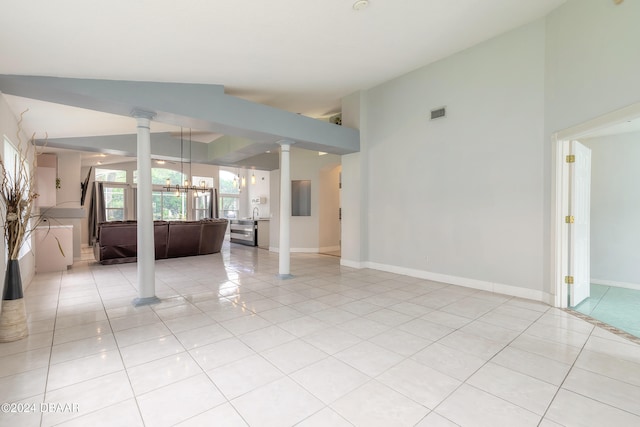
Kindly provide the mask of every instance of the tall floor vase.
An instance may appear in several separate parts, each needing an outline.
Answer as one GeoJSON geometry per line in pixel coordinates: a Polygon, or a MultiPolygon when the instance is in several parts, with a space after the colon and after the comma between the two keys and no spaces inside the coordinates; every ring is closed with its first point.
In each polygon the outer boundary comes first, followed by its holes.
{"type": "Polygon", "coordinates": [[[6,269],[2,302],[0,314],[0,342],[9,342],[19,340],[28,336],[28,332],[25,303],[23,298],[22,285],[19,264],[18,260],[9,260],[6,269]]]}

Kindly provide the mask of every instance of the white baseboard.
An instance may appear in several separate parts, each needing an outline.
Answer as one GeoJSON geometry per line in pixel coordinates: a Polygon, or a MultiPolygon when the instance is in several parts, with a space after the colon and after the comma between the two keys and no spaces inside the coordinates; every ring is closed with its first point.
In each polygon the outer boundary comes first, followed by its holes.
{"type": "Polygon", "coordinates": [[[591,281],[592,284],[596,284],[615,287],[630,289],[636,290],[640,290],[640,284],[614,281],[601,279],[592,278],[591,281]]]}
{"type": "Polygon", "coordinates": [[[460,286],[518,297],[543,302],[553,306],[553,295],[541,291],[509,285],[484,281],[473,279],[447,275],[414,269],[371,262],[366,262],[364,267],[369,268],[423,279],[460,286]]]}
{"type": "MultiPolygon", "coordinates": [[[[290,248],[290,253],[316,253],[331,252],[340,250],[342,248],[339,246],[329,246],[331,247],[309,248],[290,248]]],[[[279,248],[277,247],[269,246],[268,251],[279,253],[279,248]]]]}
{"type": "Polygon", "coordinates": [[[367,267],[363,265],[364,263],[359,261],[355,261],[344,259],[346,258],[341,258],[340,261],[340,265],[343,266],[359,269],[365,268],[367,267]]]}
{"type": "MultiPolygon", "coordinates": [[[[341,258],[339,265],[358,269],[367,268],[413,277],[454,285],[512,296],[542,302],[551,306],[554,306],[554,295],[542,291],[510,285],[490,282],[467,278],[436,273],[423,270],[414,269],[366,261],[357,261],[341,258]]],[[[319,252],[314,248],[291,248],[291,252],[319,252]]],[[[278,248],[270,246],[269,250],[273,252],[278,252],[278,248]]],[[[639,290],[640,285],[637,285],[639,290]]]]}
{"type": "Polygon", "coordinates": [[[338,245],[336,246],[320,247],[319,250],[320,253],[329,252],[333,252],[341,250],[341,247],[338,245]]]}
{"type": "MultiPolygon", "coordinates": [[[[290,252],[293,253],[319,253],[319,248],[290,248],[290,252]]],[[[269,251],[279,253],[279,248],[277,247],[273,247],[269,246],[269,251]]]]}

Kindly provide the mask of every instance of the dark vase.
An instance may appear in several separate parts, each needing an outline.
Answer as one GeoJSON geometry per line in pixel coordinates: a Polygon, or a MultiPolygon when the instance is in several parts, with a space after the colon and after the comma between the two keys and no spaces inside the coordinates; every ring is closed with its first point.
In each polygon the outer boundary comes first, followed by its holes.
{"type": "Polygon", "coordinates": [[[2,300],[15,300],[23,298],[23,294],[22,285],[19,262],[18,260],[12,260],[14,259],[8,261],[5,276],[3,296],[2,300]]]}
{"type": "Polygon", "coordinates": [[[18,260],[8,260],[6,269],[3,296],[1,303],[2,307],[0,314],[0,343],[16,341],[24,338],[28,336],[28,328],[25,303],[23,296],[22,284],[18,260]]]}

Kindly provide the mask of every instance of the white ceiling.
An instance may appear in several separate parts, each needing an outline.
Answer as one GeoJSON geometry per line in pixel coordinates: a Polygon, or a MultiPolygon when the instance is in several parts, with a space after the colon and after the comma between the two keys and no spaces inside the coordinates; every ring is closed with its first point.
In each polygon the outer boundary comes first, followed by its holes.
{"type": "MultiPolygon", "coordinates": [[[[298,0],[239,1],[207,0],[114,0],[99,2],[80,0],[3,0],[0,22],[0,74],[193,83],[222,84],[228,94],[312,117],[327,117],[340,111],[340,99],[344,96],[376,85],[467,48],[548,14],[566,0],[370,0],[368,8],[358,11],[352,9],[355,0],[302,1],[298,0]]],[[[129,133],[134,131],[133,119],[21,98],[6,96],[15,113],[29,109],[24,121],[28,133],[47,131],[50,138],[129,133]]],[[[153,131],[179,131],[155,122],[153,131]]],[[[201,140],[214,139],[216,135],[203,135],[201,140]]]]}
{"type": "MultiPolygon", "coordinates": [[[[223,85],[228,94],[312,117],[328,117],[340,111],[340,99],[349,93],[366,89],[467,48],[548,14],[567,0],[370,0],[367,8],[356,12],[352,7],[355,0],[324,0],[316,2],[292,0],[246,1],[198,0],[112,0],[106,2],[31,0],[3,0],[0,22],[0,74],[217,84],[223,85]]],[[[28,110],[23,122],[27,134],[37,132],[40,138],[45,130],[50,138],[77,137],[134,133],[135,121],[130,118],[24,98],[4,95],[15,114],[28,110]]],[[[640,118],[590,133],[589,137],[640,131],[640,118]]],[[[87,152],[84,163],[122,161],[121,157],[87,152]]],[[[221,135],[194,130],[193,141],[211,142],[221,135]]],[[[152,132],[180,132],[180,128],[153,121],[152,132]]]]}

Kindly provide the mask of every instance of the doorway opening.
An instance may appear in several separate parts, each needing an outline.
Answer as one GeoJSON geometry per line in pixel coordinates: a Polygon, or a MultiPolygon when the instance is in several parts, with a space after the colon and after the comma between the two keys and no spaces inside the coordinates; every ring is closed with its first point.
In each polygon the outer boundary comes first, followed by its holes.
{"type": "Polygon", "coordinates": [[[341,257],[341,164],[332,164],[325,167],[320,170],[320,184],[319,189],[320,193],[319,214],[319,253],[332,256],[341,257]]]}
{"type": "Polygon", "coordinates": [[[640,336],[640,316],[634,308],[640,303],[640,254],[638,247],[640,240],[640,190],[636,184],[640,178],[640,103],[621,110],[616,111],[554,135],[556,166],[555,178],[554,237],[555,251],[554,276],[555,306],[570,308],[636,336],[640,336]]]}

